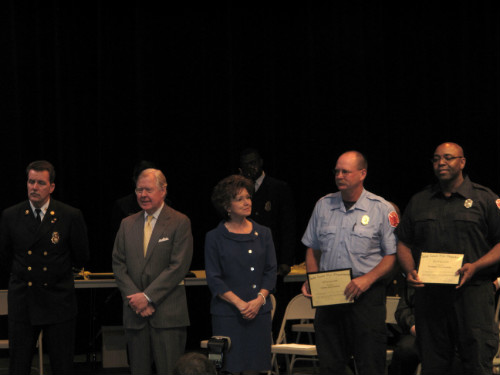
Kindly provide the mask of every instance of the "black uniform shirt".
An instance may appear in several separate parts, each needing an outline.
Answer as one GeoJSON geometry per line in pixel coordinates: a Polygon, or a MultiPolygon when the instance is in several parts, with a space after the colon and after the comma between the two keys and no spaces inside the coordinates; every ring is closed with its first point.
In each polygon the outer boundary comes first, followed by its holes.
{"type": "MultiPolygon", "coordinates": [[[[438,185],[430,186],[412,197],[400,223],[395,232],[399,240],[403,241],[412,251],[413,257],[418,267],[421,252],[450,253],[464,254],[464,263],[470,263],[474,262],[487,253],[495,245],[500,242],[500,202],[497,196],[489,189],[473,182],[466,176],[461,186],[449,198],[445,197],[438,185]]],[[[474,277],[476,279],[494,279],[497,275],[497,265],[479,271],[474,277]]]]}

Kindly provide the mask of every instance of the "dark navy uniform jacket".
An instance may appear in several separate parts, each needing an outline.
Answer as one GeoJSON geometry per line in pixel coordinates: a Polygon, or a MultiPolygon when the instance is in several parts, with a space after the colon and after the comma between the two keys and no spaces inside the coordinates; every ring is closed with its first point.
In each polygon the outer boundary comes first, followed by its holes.
{"type": "Polygon", "coordinates": [[[0,259],[3,268],[11,263],[8,299],[9,318],[35,325],[51,324],[66,321],[75,317],[77,312],[72,266],[80,267],[88,260],[89,250],[86,226],[81,211],[51,198],[47,211],[40,226],[35,218],[28,200],[6,209],[2,214],[0,229],[0,259]]]}

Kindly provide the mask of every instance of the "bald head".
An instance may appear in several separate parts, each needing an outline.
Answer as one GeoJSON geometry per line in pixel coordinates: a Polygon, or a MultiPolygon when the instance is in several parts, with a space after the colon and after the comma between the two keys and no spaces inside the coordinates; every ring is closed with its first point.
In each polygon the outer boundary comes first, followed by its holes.
{"type": "Polygon", "coordinates": [[[367,161],[365,157],[362,153],[358,151],[352,150],[353,151],[348,151],[340,155],[339,159],[343,158],[352,160],[360,171],[362,169],[367,169],[368,165],[367,161]]]}
{"type": "Polygon", "coordinates": [[[447,142],[443,143],[436,147],[435,154],[440,154],[442,150],[446,150],[448,153],[452,153],[455,156],[459,156],[464,157],[464,153],[463,148],[459,145],[455,143],[451,142],[447,142]]]}

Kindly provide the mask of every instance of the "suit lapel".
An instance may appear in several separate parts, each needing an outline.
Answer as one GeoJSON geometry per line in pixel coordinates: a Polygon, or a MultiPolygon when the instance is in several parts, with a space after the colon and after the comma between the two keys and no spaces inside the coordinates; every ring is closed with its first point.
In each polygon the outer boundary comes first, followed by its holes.
{"type": "Polygon", "coordinates": [[[144,217],[144,211],[141,211],[136,220],[134,226],[134,234],[132,238],[136,239],[136,243],[135,248],[139,249],[136,253],[136,261],[140,268],[144,267],[145,262],[143,246],[144,238],[144,226],[145,222],[144,217]]]}
{"type": "Polygon", "coordinates": [[[59,210],[59,206],[55,200],[51,199],[48,207],[41,224],[39,225],[37,233],[37,237],[40,238],[45,237],[46,234],[52,231],[51,241],[54,243],[54,241],[58,241],[60,234],[53,231],[55,224],[60,220],[59,214],[60,214],[59,210]]]}
{"type": "Polygon", "coordinates": [[[164,231],[164,229],[168,220],[169,216],[166,203],[162,209],[153,230],[148,246],[148,248],[145,260],[148,262],[154,252],[157,245],[164,231]]]}
{"type": "Polygon", "coordinates": [[[254,194],[254,196],[266,196],[266,193],[265,193],[268,189],[268,180],[267,176],[265,176],[259,188],[254,194]]]}
{"type": "Polygon", "coordinates": [[[22,210],[23,220],[24,226],[29,229],[28,230],[34,234],[35,234],[38,229],[38,224],[34,216],[34,214],[28,201],[22,210]]]}
{"type": "MultiPolygon", "coordinates": [[[[58,206],[55,200],[51,199],[48,207],[41,224],[38,224],[30,205],[28,201],[24,213],[26,226],[33,235],[32,245],[36,243],[43,238],[46,238],[45,235],[52,230],[55,224],[59,220],[58,213],[58,206]]],[[[55,232],[53,232],[52,241],[57,241],[58,234],[55,232]]]]}

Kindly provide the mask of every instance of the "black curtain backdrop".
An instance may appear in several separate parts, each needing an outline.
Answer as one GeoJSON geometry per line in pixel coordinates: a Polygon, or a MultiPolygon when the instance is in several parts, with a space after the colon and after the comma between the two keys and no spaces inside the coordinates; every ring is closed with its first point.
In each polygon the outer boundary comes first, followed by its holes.
{"type": "Polygon", "coordinates": [[[55,198],[82,209],[87,222],[93,255],[88,267],[93,271],[109,271],[112,241],[110,214],[114,200],[133,191],[132,168],[141,158],[155,162],[166,175],[173,207],[190,216],[196,245],[192,269],[203,268],[204,234],[218,223],[210,202],[211,190],[218,180],[237,171],[239,150],[251,145],[263,151],[265,173],[288,181],[294,192],[298,215],[298,262],[304,250],[299,241],[317,199],[336,189],[331,171],[339,154],[352,148],[366,153],[370,164],[366,188],[404,208],[412,194],[434,181],[429,160],[436,145],[444,141],[455,141],[465,148],[470,178],[500,193],[499,111],[500,105],[500,16],[496,2],[415,2],[395,7],[384,2],[317,2],[298,5],[267,3],[246,6],[228,1],[180,6],[161,6],[140,2],[116,2],[89,0],[84,2],[52,1],[25,2],[12,0],[1,2],[2,72],[0,150],[3,162],[0,210],[26,198],[25,166],[31,161],[44,158],[54,163],[57,171],[55,198]]]}

